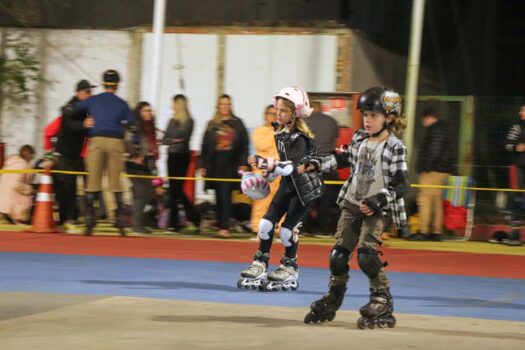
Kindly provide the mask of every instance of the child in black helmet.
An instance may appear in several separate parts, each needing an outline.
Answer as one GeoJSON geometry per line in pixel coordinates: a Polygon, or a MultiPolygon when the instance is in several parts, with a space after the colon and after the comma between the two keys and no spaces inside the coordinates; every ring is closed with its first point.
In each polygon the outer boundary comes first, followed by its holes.
{"type": "Polygon", "coordinates": [[[329,291],[320,299],[312,303],[310,312],[305,317],[305,323],[332,321],[343,301],[349,277],[349,261],[356,247],[359,266],[369,279],[371,296],[369,303],[360,308],[361,317],[358,322],[358,328],[380,326],[395,327],[395,319],[393,315],[393,301],[389,288],[389,282],[383,270],[385,264],[379,259],[377,250],[381,244],[381,234],[384,228],[387,214],[391,216],[397,227],[407,224],[403,196],[408,188],[408,179],[406,158],[407,150],[403,143],[396,136],[405,126],[405,122],[401,115],[401,98],[397,92],[381,87],[373,87],[362,93],[359,99],[357,108],[362,112],[364,128],[355,133],[346,151],[324,157],[317,157],[310,159],[307,170],[314,168],[322,172],[329,172],[339,168],[350,167],[352,171],[339,193],[337,201],[342,210],[335,236],[336,243],[330,254],[330,270],[329,291]]]}

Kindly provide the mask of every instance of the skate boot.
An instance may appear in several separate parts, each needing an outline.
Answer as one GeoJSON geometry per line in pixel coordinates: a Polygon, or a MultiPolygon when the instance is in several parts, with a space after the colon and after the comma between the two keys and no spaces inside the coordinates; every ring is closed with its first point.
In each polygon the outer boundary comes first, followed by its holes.
{"type": "Polygon", "coordinates": [[[117,207],[116,212],[115,226],[117,227],[121,236],[126,236],[125,225],[125,215],[124,204],[122,198],[122,193],[120,192],[115,192],[114,194],[117,207]]]}
{"type": "Polygon", "coordinates": [[[267,269],[269,258],[268,252],[264,254],[258,250],[255,255],[253,263],[245,269],[241,271],[241,276],[237,282],[237,288],[255,289],[259,288],[267,279],[267,269]]]}
{"type": "Polygon", "coordinates": [[[317,300],[312,303],[310,312],[306,314],[304,320],[305,324],[331,321],[335,318],[336,312],[340,307],[342,305],[347,287],[348,275],[344,276],[331,276],[329,286],[329,291],[321,299],[317,300]]]}
{"type": "Polygon", "coordinates": [[[96,216],[94,206],[94,202],[97,195],[97,193],[95,192],[86,192],[85,196],[86,204],[85,202],[86,207],[85,212],[85,228],[84,235],[86,236],[90,236],[93,234],[93,230],[96,224],[96,216]]]}
{"type": "Polygon", "coordinates": [[[512,222],[511,220],[510,226],[511,230],[510,230],[508,239],[505,240],[504,243],[509,246],[520,246],[524,243],[521,242],[520,235],[520,230],[521,222],[517,220],[513,220],[512,222]]]}
{"type": "Polygon", "coordinates": [[[396,320],[393,314],[393,299],[388,288],[371,288],[370,290],[371,294],[369,303],[360,308],[360,314],[363,316],[358,320],[357,325],[359,329],[363,329],[368,328],[372,329],[376,326],[383,328],[387,326],[392,329],[396,324],[396,320]]]}
{"type": "Polygon", "coordinates": [[[277,291],[281,290],[286,291],[290,289],[293,290],[297,290],[299,286],[298,281],[299,276],[297,262],[296,264],[297,259],[295,257],[294,259],[283,256],[281,260],[281,265],[274,271],[268,274],[268,278],[266,282],[262,284],[259,288],[259,290],[264,291],[277,291]]]}

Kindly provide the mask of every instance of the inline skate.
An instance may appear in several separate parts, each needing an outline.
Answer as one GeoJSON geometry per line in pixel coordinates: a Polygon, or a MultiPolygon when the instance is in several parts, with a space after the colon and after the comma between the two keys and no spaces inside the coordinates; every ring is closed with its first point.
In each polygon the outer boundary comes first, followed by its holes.
{"type": "Polygon", "coordinates": [[[372,329],[376,327],[383,328],[387,326],[392,329],[396,324],[396,320],[393,314],[393,299],[388,288],[371,288],[370,301],[359,309],[361,316],[357,323],[358,329],[363,329],[368,328],[372,329]]]}
{"type": "Polygon", "coordinates": [[[338,277],[332,276],[330,280],[329,289],[328,293],[324,295],[321,299],[317,300],[312,303],[310,312],[306,314],[304,320],[305,324],[331,321],[335,318],[336,312],[341,306],[343,302],[345,293],[347,288],[346,283],[348,278],[344,279],[344,283],[334,283],[338,277]]]}
{"type": "Polygon", "coordinates": [[[268,253],[262,253],[261,251],[257,251],[254,257],[253,263],[245,269],[241,271],[241,276],[236,283],[238,288],[252,289],[256,289],[261,287],[261,285],[267,281],[267,269],[269,258],[268,253]]]}
{"type": "Polygon", "coordinates": [[[281,265],[274,271],[268,274],[267,279],[259,288],[260,291],[277,291],[281,290],[285,291],[292,290],[297,290],[299,286],[298,281],[299,276],[297,262],[296,264],[297,258],[289,258],[284,256],[281,260],[281,265]]]}

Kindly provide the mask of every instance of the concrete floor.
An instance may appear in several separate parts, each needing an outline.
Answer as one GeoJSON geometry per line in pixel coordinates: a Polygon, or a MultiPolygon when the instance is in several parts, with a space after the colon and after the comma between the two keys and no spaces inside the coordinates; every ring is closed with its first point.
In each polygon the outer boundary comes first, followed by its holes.
{"type": "Polygon", "coordinates": [[[306,325],[302,322],[307,309],[295,308],[241,305],[125,297],[112,297],[56,294],[0,292],[0,350],[82,350],[123,349],[127,350],[188,349],[367,349],[402,349],[525,349],[525,323],[518,322],[396,314],[398,325],[392,329],[358,330],[356,324],[358,313],[354,311],[340,311],[334,322],[321,325],[306,325]]]}

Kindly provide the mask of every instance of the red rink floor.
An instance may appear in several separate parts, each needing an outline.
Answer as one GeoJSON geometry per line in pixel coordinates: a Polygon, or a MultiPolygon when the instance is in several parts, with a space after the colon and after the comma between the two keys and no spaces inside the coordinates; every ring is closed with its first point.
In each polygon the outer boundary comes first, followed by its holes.
{"type": "MultiPolygon", "coordinates": [[[[248,263],[257,248],[256,242],[244,242],[228,240],[146,237],[133,237],[95,236],[89,237],[61,234],[45,234],[2,231],[0,235],[0,252],[22,252],[108,256],[189,260],[232,262],[248,263]]],[[[521,256],[500,254],[472,253],[429,250],[405,249],[385,247],[383,259],[389,262],[388,271],[426,273],[525,279],[525,258],[521,256]]],[[[328,245],[302,244],[299,250],[299,261],[301,266],[308,267],[328,268],[328,254],[332,247],[328,245]]],[[[283,252],[282,244],[274,244],[273,255],[273,263],[277,263],[283,252]]],[[[352,259],[352,267],[357,268],[355,259],[352,259]]]]}

